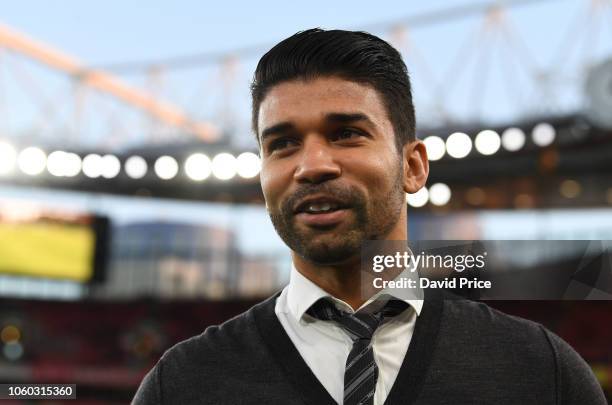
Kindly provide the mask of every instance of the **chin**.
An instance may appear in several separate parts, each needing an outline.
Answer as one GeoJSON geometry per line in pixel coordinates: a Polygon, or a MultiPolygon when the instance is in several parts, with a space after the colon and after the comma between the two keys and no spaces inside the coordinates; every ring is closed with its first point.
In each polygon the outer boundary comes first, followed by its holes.
{"type": "Polygon", "coordinates": [[[333,235],[330,240],[311,241],[305,246],[301,246],[301,249],[296,250],[300,256],[309,261],[319,265],[336,265],[352,261],[356,257],[360,258],[360,252],[361,244],[350,241],[345,237],[343,238],[333,235]]]}

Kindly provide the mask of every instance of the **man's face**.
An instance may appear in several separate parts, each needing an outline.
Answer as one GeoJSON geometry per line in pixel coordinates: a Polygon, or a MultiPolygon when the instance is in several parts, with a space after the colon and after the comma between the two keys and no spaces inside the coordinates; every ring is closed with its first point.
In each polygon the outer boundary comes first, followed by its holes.
{"type": "Polygon", "coordinates": [[[394,132],[381,99],[376,90],[369,86],[334,77],[323,77],[306,81],[298,80],[281,83],[270,90],[260,106],[258,123],[262,157],[261,182],[267,208],[276,231],[288,246],[304,259],[319,264],[338,264],[359,255],[362,240],[384,239],[394,228],[407,225],[399,222],[401,210],[405,203],[401,157],[396,148],[394,132]]]}

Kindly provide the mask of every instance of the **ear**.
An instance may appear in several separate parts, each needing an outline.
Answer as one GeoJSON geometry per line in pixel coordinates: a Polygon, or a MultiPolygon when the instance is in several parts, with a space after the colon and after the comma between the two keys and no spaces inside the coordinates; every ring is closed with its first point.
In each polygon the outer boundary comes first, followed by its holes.
{"type": "Polygon", "coordinates": [[[403,186],[405,192],[411,194],[416,192],[424,186],[427,180],[429,172],[429,165],[426,148],[423,142],[417,139],[404,145],[402,150],[403,166],[403,173],[404,177],[403,186]]]}

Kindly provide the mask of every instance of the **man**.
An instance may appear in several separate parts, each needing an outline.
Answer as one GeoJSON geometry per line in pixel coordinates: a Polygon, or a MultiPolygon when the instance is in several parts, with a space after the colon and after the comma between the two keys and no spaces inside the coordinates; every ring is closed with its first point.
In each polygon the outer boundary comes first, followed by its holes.
{"type": "MultiPolygon", "coordinates": [[[[295,34],[272,48],[258,63],[252,87],[253,125],[262,154],[261,184],[267,208],[276,231],[291,250],[293,266],[288,287],[239,316],[169,349],[145,378],[134,399],[135,404],[583,404],[605,404],[603,394],[587,365],[564,341],[537,324],[502,314],[482,304],[463,300],[448,300],[429,292],[424,301],[364,287],[360,262],[362,241],[408,241],[405,193],[414,193],[425,185],[429,170],[425,146],[415,138],[414,110],[407,71],[399,53],[384,41],[367,33],[314,29],[295,34]]],[[[398,272],[384,276],[394,278],[398,272]]]]}

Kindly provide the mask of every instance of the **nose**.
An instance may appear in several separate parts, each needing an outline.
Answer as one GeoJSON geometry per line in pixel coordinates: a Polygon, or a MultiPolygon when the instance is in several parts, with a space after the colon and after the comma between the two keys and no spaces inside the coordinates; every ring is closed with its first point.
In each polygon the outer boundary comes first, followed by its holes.
{"type": "Polygon", "coordinates": [[[341,173],[341,169],[335,160],[333,151],[330,146],[324,140],[318,139],[306,139],[301,150],[298,165],[294,173],[294,178],[297,182],[304,183],[319,183],[339,177],[341,173]]]}

